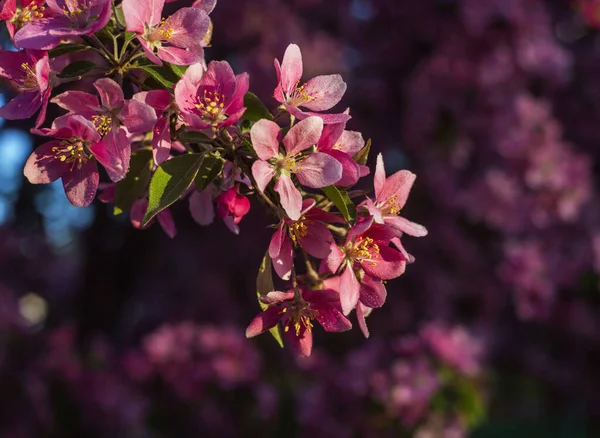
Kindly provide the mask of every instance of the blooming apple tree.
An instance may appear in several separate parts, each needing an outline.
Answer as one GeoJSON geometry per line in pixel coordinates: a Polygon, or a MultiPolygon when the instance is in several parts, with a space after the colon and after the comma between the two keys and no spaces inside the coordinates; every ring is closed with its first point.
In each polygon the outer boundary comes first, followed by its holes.
{"type": "Polygon", "coordinates": [[[374,174],[374,197],[361,190],[349,190],[371,171],[365,166],[371,145],[357,132],[346,130],[351,111],[329,112],[343,97],[347,87],[340,75],[317,76],[304,83],[301,50],[290,43],[281,62],[274,60],[277,79],[272,97],[280,104],[273,113],[250,91],[248,73],[236,73],[226,61],[205,61],[205,51],[213,34],[210,14],[216,1],[199,0],[167,17],[163,12],[164,0],[40,0],[5,0],[0,12],[16,50],[0,50],[0,75],[10,87],[8,102],[0,110],[0,116],[9,119],[33,119],[31,132],[47,139],[27,160],[23,173],[32,184],[45,184],[60,179],[70,204],[85,207],[97,199],[114,205],[115,216],[128,212],[134,228],[146,228],[156,219],[168,236],[175,237],[176,225],[168,207],[177,202],[188,202],[191,217],[203,227],[212,223],[217,215],[236,235],[251,206],[250,195],[274,217],[274,231],[257,277],[258,300],[262,310],[247,327],[247,338],[269,330],[282,346],[284,341],[301,355],[311,355],[313,322],[317,321],[328,333],[352,329],[350,314],[355,311],[357,324],[368,338],[366,316],[386,302],[386,281],[399,277],[414,260],[401,243],[404,236],[425,237],[426,229],[400,215],[416,177],[406,169],[386,177],[383,158],[379,154],[374,174]],[[50,121],[46,116],[49,103],[63,114],[50,121]]]}

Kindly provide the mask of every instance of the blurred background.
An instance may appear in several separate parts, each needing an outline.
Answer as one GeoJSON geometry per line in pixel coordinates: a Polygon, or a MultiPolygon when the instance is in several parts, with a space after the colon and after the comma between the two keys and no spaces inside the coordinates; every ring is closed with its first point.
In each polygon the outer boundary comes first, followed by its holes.
{"type": "Polygon", "coordinates": [[[505,438],[538,437],[600,437],[600,292],[600,209],[597,174],[600,167],[600,15],[600,2],[547,0],[220,0],[213,14],[214,36],[206,58],[229,60],[236,72],[249,71],[252,90],[274,109],[275,57],[281,58],[289,42],[301,45],[306,77],[341,72],[349,87],[338,109],[351,108],[350,128],[373,140],[372,169],[376,152],[383,152],[388,173],[407,167],[419,176],[403,215],[428,227],[429,236],[403,242],[416,259],[404,276],[388,284],[388,302],[368,318],[372,338],[365,340],[359,330],[329,335],[318,329],[312,358],[300,360],[266,336],[246,341],[243,329],[259,310],[255,297],[255,275],[271,235],[270,220],[257,204],[241,224],[241,235],[233,236],[221,222],[204,229],[192,222],[185,201],[172,208],[179,235],[170,240],[156,224],[144,231],[133,230],[126,215],[112,217],[111,208],[97,201],[86,210],[69,206],[60,183],[42,187],[29,185],[22,175],[23,163],[40,139],[29,135],[30,122],[1,121],[0,136],[0,437],[12,438],[329,437],[505,438]]]}

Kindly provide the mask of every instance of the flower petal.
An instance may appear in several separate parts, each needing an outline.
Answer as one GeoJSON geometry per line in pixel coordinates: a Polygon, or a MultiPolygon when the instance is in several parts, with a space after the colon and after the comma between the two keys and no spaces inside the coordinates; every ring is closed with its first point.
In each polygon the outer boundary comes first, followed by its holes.
{"type": "Polygon", "coordinates": [[[331,273],[336,273],[344,260],[345,254],[339,246],[333,241],[330,245],[330,252],[327,257],[326,264],[331,273]]]}
{"type": "Polygon", "coordinates": [[[398,277],[404,273],[406,266],[406,261],[400,252],[388,246],[380,246],[378,254],[373,256],[371,260],[364,260],[360,262],[360,264],[366,274],[377,279],[386,280],[390,280],[398,277]]]}
{"type": "Polygon", "coordinates": [[[170,122],[169,117],[166,116],[159,119],[153,128],[152,147],[153,157],[156,164],[159,165],[168,159],[170,155],[172,144],[170,134],[170,122]]]}
{"type": "Polygon", "coordinates": [[[309,254],[317,258],[322,259],[327,258],[331,250],[330,245],[333,241],[333,237],[329,229],[324,224],[317,222],[313,223],[305,222],[307,228],[307,232],[305,236],[299,237],[298,241],[301,247],[309,254]]]}
{"type": "Polygon", "coordinates": [[[256,182],[257,186],[256,188],[263,193],[266,187],[275,175],[276,172],[272,165],[265,161],[257,160],[252,166],[252,174],[256,182]]]}
{"type": "Polygon", "coordinates": [[[99,94],[102,105],[110,110],[122,108],[124,101],[124,96],[122,88],[113,80],[109,78],[102,78],[97,80],[93,84],[99,94]]]}
{"type": "Polygon", "coordinates": [[[304,92],[315,99],[301,105],[313,111],[321,111],[328,110],[337,104],[343,96],[347,88],[347,85],[339,74],[332,75],[326,75],[318,76],[308,81],[305,85],[304,92]]]}
{"type": "Polygon", "coordinates": [[[189,199],[189,209],[192,217],[200,226],[206,226],[213,223],[215,215],[215,211],[212,196],[209,190],[204,190],[201,192],[194,190],[189,199]]]}
{"type": "Polygon", "coordinates": [[[177,232],[174,220],[170,209],[165,209],[160,212],[156,217],[157,220],[164,232],[172,239],[176,236],[177,232]]]}
{"type": "Polygon", "coordinates": [[[60,142],[55,140],[43,144],[36,148],[29,157],[24,167],[24,175],[31,184],[44,184],[53,182],[69,171],[69,164],[56,159],[55,154],[51,148],[58,146],[60,142]]]}
{"type": "Polygon", "coordinates": [[[366,274],[361,282],[360,293],[360,297],[359,299],[361,303],[371,308],[378,308],[384,305],[387,295],[387,291],[385,286],[381,280],[375,279],[366,274]]]}
{"type": "Polygon", "coordinates": [[[414,237],[425,237],[428,233],[427,229],[422,225],[410,221],[405,218],[400,216],[384,215],[383,219],[385,223],[405,233],[414,237]]]}
{"type": "Polygon", "coordinates": [[[315,318],[327,332],[343,332],[352,329],[352,324],[342,313],[338,308],[330,304],[320,305],[316,304],[311,306],[318,312],[315,318]]]}
{"type": "Polygon", "coordinates": [[[302,205],[302,195],[296,187],[290,177],[282,173],[277,180],[274,187],[275,191],[280,195],[280,202],[289,218],[293,220],[297,220],[300,218],[302,205]]]}
{"type": "Polygon", "coordinates": [[[89,119],[101,110],[98,99],[95,95],[81,91],[75,90],[69,90],[54,97],[51,102],[56,104],[60,107],[72,113],[79,114],[89,119]]]}
{"type": "Polygon", "coordinates": [[[145,25],[154,26],[160,22],[163,8],[164,6],[164,0],[123,0],[122,5],[124,15],[126,23],[126,30],[130,32],[134,32],[138,34],[145,34],[145,25]]]}
{"type": "Polygon", "coordinates": [[[124,101],[123,107],[119,114],[119,118],[130,133],[144,133],[153,129],[157,121],[156,111],[150,106],[144,103],[134,99],[124,101]]]}
{"type": "Polygon", "coordinates": [[[281,317],[281,309],[274,306],[270,306],[254,318],[247,328],[245,333],[247,338],[253,337],[263,333],[268,330],[276,326],[279,321],[281,317]]]}
{"type": "Polygon", "coordinates": [[[20,93],[10,101],[0,108],[0,117],[9,120],[27,119],[33,116],[40,107],[41,107],[42,103],[41,95],[39,91],[27,92],[20,93]]]}
{"type": "Polygon", "coordinates": [[[376,203],[383,203],[395,196],[395,202],[402,208],[405,204],[411,189],[416,178],[415,174],[407,170],[400,170],[387,178],[379,194],[376,199],[376,203]]]}
{"type": "Polygon", "coordinates": [[[360,284],[356,277],[353,268],[349,266],[341,273],[340,284],[340,299],[342,310],[344,315],[348,315],[356,306],[359,300],[360,292],[360,284]]]}
{"type": "Polygon", "coordinates": [[[299,169],[295,173],[300,183],[306,187],[315,188],[320,188],[337,183],[341,179],[343,167],[341,163],[331,156],[325,153],[315,152],[310,155],[298,165],[299,169]]]}
{"type": "Polygon", "coordinates": [[[283,238],[281,246],[278,254],[276,257],[272,257],[272,264],[274,269],[280,278],[287,281],[290,277],[293,264],[293,250],[291,241],[286,233],[283,238]]]}
{"type": "Polygon", "coordinates": [[[85,207],[92,203],[98,187],[99,181],[99,175],[95,160],[89,160],[80,167],[75,166],[70,172],[62,175],[62,180],[65,193],[70,203],[75,206],[85,207]]]}
{"type": "Polygon", "coordinates": [[[279,226],[276,231],[271,238],[268,251],[269,251],[269,255],[272,259],[277,257],[280,253],[283,243],[285,237],[284,228],[285,225],[283,221],[281,221],[279,226]]]}
{"type": "Polygon", "coordinates": [[[296,44],[290,44],[285,51],[281,66],[281,81],[280,79],[281,86],[284,92],[289,95],[295,89],[296,85],[300,80],[302,76],[303,70],[302,57],[300,49],[296,44]]]}
{"type": "Polygon", "coordinates": [[[283,140],[284,145],[288,156],[293,156],[306,149],[314,145],[316,145],[321,135],[323,127],[323,121],[317,117],[310,117],[299,122],[291,128],[283,140]]]}
{"type": "Polygon", "coordinates": [[[252,144],[259,158],[266,161],[271,158],[278,156],[279,152],[279,141],[278,137],[280,132],[279,126],[273,122],[265,119],[261,119],[252,126],[250,133],[252,144]]]}

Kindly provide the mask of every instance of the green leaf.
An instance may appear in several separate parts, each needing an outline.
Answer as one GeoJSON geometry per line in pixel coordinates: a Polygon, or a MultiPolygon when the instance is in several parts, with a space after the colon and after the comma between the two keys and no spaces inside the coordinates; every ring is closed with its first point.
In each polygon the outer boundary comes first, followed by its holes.
{"type": "Polygon", "coordinates": [[[220,155],[218,152],[209,152],[211,153],[206,153],[195,178],[195,183],[197,191],[203,191],[219,174],[223,168],[225,160],[220,155]]]}
{"type": "Polygon", "coordinates": [[[342,214],[344,218],[347,222],[351,222],[355,220],[357,215],[356,207],[351,200],[346,192],[346,191],[341,190],[334,186],[330,185],[322,188],[323,193],[335,204],[338,209],[342,214]]]}
{"type": "Polygon", "coordinates": [[[161,85],[170,90],[176,82],[178,82],[179,78],[175,73],[166,67],[154,65],[136,65],[132,68],[141,70],[161,85]]]}
{"type": "Polygon", "coordinates": [[[203,133],[195,131],[182,131],[177,134],[180,141],[188,143],[202,143],[209,144],[211,141],[211,139],[203,133]]]}
{"type": "Polygon", "coordinates": [[[89,61],[82,60],[84,61],[76,61],[67,65],[58,76],[60,78],[71,78],[81,76],[86,73],[93,69],[97,65],[93,62],[89,61]]]}
{"type": "Polygon", "coordinates": [[[246,120],[253,121],[255,122],[261,119],[267,119],[272,121],[273,117],[270,113],[266,107],[258,97],[254,94],[250,92],[247,92],[244,97],[244,105],[246,108],[243,117],[246,120]]]}
{"type": "Polygon", "coordinates": [[[182,77],[189,67],[190,66],[183,66],[171,64],[167,64],[172,71],[180,78],[182,77]]]}
{"type": "Polygon", "coordinates": [[[122,5],[120,5],[116,7],[115,6],[114,10],[116,22],[118,26],[118,27],[123,29],[126,28],[126,24],[125,17],[123,12],[122,5]]]}
{"type": "MultiPolygon", "coordinates": [[[[275,290],[272,277],[272,270],[271,259],[267,251],[261,262],[256,280],[257,296],[259,298],[275,290]]],[[[279,325],[277,325],[269,330],[271,334],[280,346],[283,349],[283,342],[281,334],[281,329],[279,325]]],[[[263,311],[269,306],[263,303],[259,299],[258,301],[260,306],[263,311]]]]}
{"type": "Polygon", "coordinates": [[[92,48],[88,45],[80,44],[63,44],[53,49],[48,52],[50,58],[54,58],[63,55],[82,51],[87,50],[92,48]]]}
{"type": "Polygon", "coordinates": [[[353,157],[354,161],[360,165],[366,165],[371,146],[371,139],[368,139],[365,146],[353,157]]]}
{"type": "Polygon", "coordinates": [[[185,154],[173,158],[164,162],[157,168],[152,177],[149,188],[149,194],[148,209],[142,222],[142,226],[147,225],[150,220],[160,212],[171,205],[180,198],[191,185],[203,161],[204,154],[185,154]]]}
{"type": "Polygon", "coordinates": [[[125,178],[116,183],[115,192],[115,196],[113,214],[118,215],[129,209],[135,200],[143,196],[148,187],[152,171],[153,160],[152,151],[147,149],[142,149],[131,154],[130,166],[125,178]]]}

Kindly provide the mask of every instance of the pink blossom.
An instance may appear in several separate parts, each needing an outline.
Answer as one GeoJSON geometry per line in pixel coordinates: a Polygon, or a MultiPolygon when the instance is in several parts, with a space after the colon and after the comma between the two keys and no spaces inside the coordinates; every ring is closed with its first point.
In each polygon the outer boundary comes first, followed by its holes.
{"type": "Polygon", "coordinates": [[[363,288],[364,304],[370,307],[380,307],[385,300],[385,288],[380,280],[388,280],[396,278],[404,273],[407,259],[401,252],[388,245],[399,233],[390,227],[373,222],[373,216],[365,218],[360,218],[349,232],[345,244],[341,247],[334,243],[331,244],[331,250],[326,262],[329,269],[332,273],[340,275],[340,284],[339,289],[342,308],[346,316],[355,307],[361,298],[361,290],[363,288]]]}
{"type": "Polygon", "coordinates": [[[425,227],[410,221],[398,215],[404,206],[416,177],[412,172],[405,170],[401,170],[386,178],[383,159],[381,154],[378,154],[376,169],[374,180],[375,196],[376,194],[375,202],[368,200],[363,203],[367,207],[377,223],[386,224],[402,232],[415,237],[422,237],[427,235],[427,231],[425,227]]]}
{"type": "Polygon", "coordinates": [[[235,234],[239,234],[239,227],[238,225],[242,219],[250,210],[250,202],[247,197],[240,194],[239,191],[239,185],[235,185],[235,186],[225,191],[216,198],[217,206],[217,212],[231,231],[235,234]]]}
{"type": "Polygon", "coordinates": [[[338,114],[325,114],[313,112],[305,112],[299,108],[304,107],[314,111],[322,111],[329,110],[340,101],[346,90],[346,84],[338,74],[318,76],[299,86],[303,71],[302,55],[298,46],[291,43],[287,48],[281,65],[276,58],[274,62],[278,80],[278,84],[274,92],[275,99],[282,104],[290,114],[301,120],[311,116],[318,116],[327,124],[345,122],[351,118],[347,113],[338,114]]]}
{"type": "Polygon", "coordinates": [[[328,154],[342,164],[342,178],[335,184],[339,186],[350,186],[356,184],[360,178],[369,174],[370,172],[369,168],[358,164],[353,158],[365,145],[362,135],[358,132],[345,130],[346,122],[331,124],[324,126],[322,134],[317,145],[319,151],[328,154]]]}
{"type": "Polygon", "coordinates": [[[189,68],[175,87],[175,100],[181,112],[181,116],[190,129],[201,130],[209,128],[217,129],[230,126],[238,121],[246,110],[244,106],[244,97],[249,87],[249,80],[247,72],[236,76],[228,63],[224,61],[211,61],[205,73],[201,76],[201,66],[197,65],[189,68]]]}
{"type": "Polygon", "coordinates": [[[15,46],[22,48],[47,50],[57,46],[65,38],[93,34],[106,26],[110,17],[112,0],[47,0],[48,12],[51,17],[34,19],[26,23],[14,36],[15,46]]]}
{"type": "Polygon", "coordinates": [[[256,336],[274,327],[280,322],[283,326],[285,339],[291,346],[295,352],[305,356],[310,356],[312,349],[312,320],[316,319],[327,332],[340,332],[350,330],[352,326],[350,321],[341,314],[339,303],[339,294],[332,290],[301,290],[301,298],[296,299],[293,291],[284,292],[276,291],[270,292],[266,295],[261,297],[261,301],[269,306],[252,321],[246,330],[246,334],[248,338],[256,336]]]}
{"type": "Polygon", "coordinates": [[[449,365],[456,367],[461,373],[471,376],[477,374],[480,369],[480,358],[482,354],[482,342],[476,338],[463,327],[459,326],[451,328],[445,327],[437,324],[431,323],[421,329],[421,337],[426,341],[433,352],[443,361],[449,365]]]}
{"type": "Polygon", "coordinates": [[[165,19],[161,19],[162,12],[165,0],[124,0],[122,4],[125,18],[127,31],[136,33],[145,53],[154,64],[162,64],[161,60],[178,65],[188,65],[203,61],[203,53],[202,42],[209,30],[210,20],[206,12],[199,8],[188,7],[179,9],[172,15],[165,19]]]}
{"type": "Polygon", "coordinates": [[[274,269],[281,278],[286,280],[290,278],[293,261],[293,246],[298,246],[302,248],[310,255],[320,259],[326,258],[330,251],[330,245],[333,240],[331,233],[324,223],[342,222],[340,218],[315,207],[315,199],[305,199],[302,203],[301,217],[295,221],[288,218],[282,219],[277,230],[272,237],[269,246],[269,255],[273,262],[274,269]]]}
{"type": "Polygon", "coordinates": [[[4,21],[10,36],[12,40],[16,32],[26,24],[34,20],[42,19],[48,16],[51,12],[44,5],[46,0],[26,0],[22,1],[18,0],[6,0],[2,5],[0,9],[0,20],[4,21]]]}
{"type": "Polygon", "coordinates": [[[252,126],[250,134],[253,146],[259,158],[252,166],[252,173],[257,183],[259,191],[263,192],[271,179],[276,178],[274,189],[280,196],[280,201],[289,218],[296,221],[300,219],[302,206],[302,196],[290,177],[294,173],[302,185],[313,188],[319,188],[333,184],[341,178],[342,172],[342,165],[332,157],[324,153],[314,152],[307,155],[304,151],[317,143],[323,130],[323,121],[317,117],[309,117],[292,127],[283,139],[284,153],[279,152],[279,140],[280,128],[276,123],[264,119],[257,122],[252,126]]]}
{"type": "MultiPolygon", "coordinates": [[[[138,100],[145,103],[154,109],[157,119],[152,129],[153,134],[152,139],[152,145],[153,157],[156,164],[159,165],[169,158],[172,146],[170,126],[170,117],[173,111],[171,107],[171,94],[166,90],[152,90],[136,93],[133,97],[134,100],[138,100]]],[[[193,69],[192,65],[188,70],[193,69]]]]}
{"type": "Polygon", "coordinates": [[[105,146],[92,123],[81,116],[75,115],[68,115],[56,118],[51,128],[39,132],[40,134],[60,139],[47,142],[35,149],[25,164],[24,173],[31,184],[46,184],[61,178],[68,199],[74,206],[87,206],[92,202],[95,196],[99,181],[99,175],[94,157],[105,154],[105,146]]]}
{"type": "Polygon", "coordinates": [[[18,119],[26,119],[31,117],[40,109],[35,126],[36,128],[42,124],[45,118],[46,110],[52,87],[49,81],[50,70],[48,53],[35,50],[24,50],[19,52],[5,51],[0,51],[0,76],[9,80],[14,84],[18,93],[16,97],[0,108],[0,117],[11,120],[18,119]]]}
{"type": "Polygon", "coordinates": [[[110,178],[114,181],[118,181],[124,178],[128,170],[131,153],[130,142],[126,132],[119,127],[121,121],[129,133],[142,133],[151,130],[156,122],[156,114],[152,107],[136,99],[125,100],[121,87],[114,81],[108,78],[97,79],[94,85],[100,96],[100,102],[95,95],[75,90],[66,91],[51,100],[71,114],[79,114],[91,121],[100,135],[104,137],[107,153],[106,159],[102,156],[96,157],[106,169],[110,178]]]}

